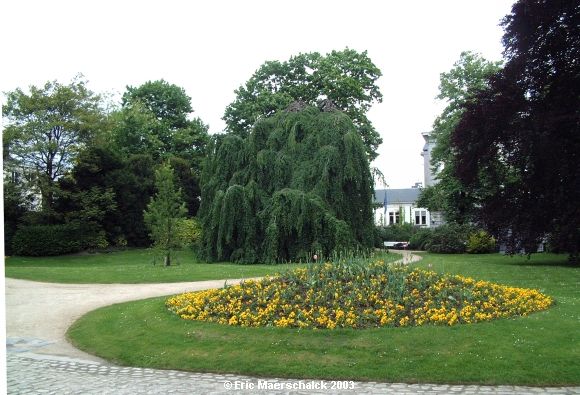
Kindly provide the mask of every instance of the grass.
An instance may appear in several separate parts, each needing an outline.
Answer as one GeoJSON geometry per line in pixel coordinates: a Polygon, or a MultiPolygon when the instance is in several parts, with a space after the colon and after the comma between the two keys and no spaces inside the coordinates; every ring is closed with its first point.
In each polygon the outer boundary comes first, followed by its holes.
{"type": "MultiPolygon", "coordinates": [[[[155,266],[152,253],[146,249],[129,249],[129,250],[106,253],[80,254],[49,257],[27,257],[13,256],[5,259],[5,277],[46,282],[83,284],[88,283],[124,283],[128,284],[143,283],[162,283],[261,277],[281,272],[305,265],[294,263],[273,265],[269,264],[261,264],[243,265],[232,263],[208,263],[200,262],[191,251],[177,251],[173,266],[165,267],[158,260],[155,266]]],[[[383,259],[390,260],[400,259],[400,254],[385,254],[383,259]]]]}
{"type": "Polygon", "coordinates": [[[150,252],[144,249],[134,249],[119,252],[61,256],[53,257],[11,257],[5,260],[5,277],[47,282],[68,283],[159,283],[259,277],[297,267],[295,264],[269,265],[265,264],[253,265],[241,265],[229,263],[200,263],[191,252],[183,251],[178,254],[177,265],[166,267],[159,263],[153,266],[153,258],[150,252]]]}
{"type": "Polygon", "coordinates": [[[536,256],[530,261],[520,257],[511,258],[498,255],[473,256],[428,255],[417,265],[435,270],[461,274],[509,285],[537,288],[555,298],[556,306],[524,318],[508,319],[470,325],[398,328],[319,330],[304,330],[273,328],[245,328],[182,320],[164,308],[165,298],[157,298],[106,307],[87,314],[70,328],[68,336],[77,347],[121,365],[125,365],[209,372],[226,372],[259,376],[367,380],[398,382],[466,383],[528,385],[580,385],[580,372],[577,368],[580,351],[578,326],[580,269],[566,266],[566,257],[546,254],[536,256]]]}

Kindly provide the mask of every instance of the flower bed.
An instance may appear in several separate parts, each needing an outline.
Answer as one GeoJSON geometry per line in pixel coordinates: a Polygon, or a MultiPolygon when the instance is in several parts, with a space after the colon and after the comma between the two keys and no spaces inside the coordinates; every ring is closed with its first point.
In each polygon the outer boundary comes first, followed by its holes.
{"type": "Polygon", "coordinates": [[[250,327],[263,326],[332,329],[338,327],[365,328],[387,326],[416,326],[428,324],[454,325],[461,323],[472,323],[514,316],[524,316],[533,312],[546,309],[553,303],[552,299],[535,290],[510,287],[455,275],[442,275],[432,272],[377,262],[367,265],[352,263],[314,264],[305,269],[297,269],[276,277],[268,277],[258,281],[245,281],[239,285],[218,289],[182,294],[169,298],[166,303],[167,307],[184,319],[198,320],[250,327]]]}

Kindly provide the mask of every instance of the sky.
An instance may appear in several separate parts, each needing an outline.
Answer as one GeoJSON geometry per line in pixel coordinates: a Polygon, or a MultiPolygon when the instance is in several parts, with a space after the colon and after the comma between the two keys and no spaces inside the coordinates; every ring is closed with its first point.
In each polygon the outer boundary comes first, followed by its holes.
{"type": "Polygon", "coordinates": [[[221,118],[227,105],[235,99],[234,90],[243,85],[266,60],[284,61],[297,54],[316,51],[322,54],[347,48],[365,51],[383,75],[377,82],[383,95],[383,102],[374,104],[368,115],[383,139],[378,158],[372,164],[384,173],[389,188],[405,188],[423,180],[423,159],[420,154],[424,143],[421,132],[430,131],[433,121],[446,104],[436,100],[440,73],[448,71],[458,59],[462,51],[470,50],[479,53],[489,60],[500,60],[502,51],[500,19],[510,12],[513,0],[324,1],[320,0],[270,1],[249,0],[163,1],[104,0],[64,1],[21,0],[3,1],[0,7],[0,36],[2,40],[2,61],[0,65],[0,91],[5,92],[55,80],[67,84],[77,73],[82,73],[93,91],[119,97],[127,86],[138,86],[147,81],[162,79],[182,87],[192,99],[193,113],[210,126],[210,133],[221,133],[225,126],[221,118]]]}

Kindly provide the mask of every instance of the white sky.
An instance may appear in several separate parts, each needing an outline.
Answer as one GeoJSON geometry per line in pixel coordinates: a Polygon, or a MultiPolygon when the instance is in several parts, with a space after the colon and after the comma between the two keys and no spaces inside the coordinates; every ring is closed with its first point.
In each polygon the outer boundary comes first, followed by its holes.
{"type": "Polygon", "coordinates": [[[0,8],[0,31],[3,49],[0,67],[0,90],[4,92],[56,79],[67,84],[74,75],[81,72],[89,81],[89,87],[96,92],[123,93],[126,85],[137,86],[149,80],[164,79],[185,89],[191,97],[195,115],[210,125],[210,133],[223,131],[224,123],[221,119],[225,108],[234,98],[234,90],[246,81],[261,64],[268,60],[286,60],[297,53],[318,51],[322,54],[347,47],[360,51],[367,50],[370,57],[384,75],[377,81],[384,96],[383,103],[374,105],[368,116],[385,141],[379,150],[380,156],[373,164],[385,173],[389,187],[402,188],[423,180],[423,163],[420,154],[423,144],[421,132],[430,130],[433,121],[444,106],[435,99],[438,92],[439,74],[450,69],[462,50],[475,50],[491,61],[501,59],[501,30],[497,23],[511,10],[512,0],[323,1],[319,0],[276,1],[236,0],[176,1],[89,0],[81,1],[18,1],[2,1],[0,8]]]}

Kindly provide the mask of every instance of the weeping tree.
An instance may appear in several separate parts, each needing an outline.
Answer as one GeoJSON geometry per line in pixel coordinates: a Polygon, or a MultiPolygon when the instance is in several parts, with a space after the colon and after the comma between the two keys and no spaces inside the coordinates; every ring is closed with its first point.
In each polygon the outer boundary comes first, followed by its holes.
{"type": "Polygon", "coordinates": [[[373,186],[365,145],[350,118],[326,101],[319,109],[296,102],[284,111],[258,121],[247,138],[231,134],[219,136],[213,140],[202,176],[202,196],[200,213],[203,229],[202,253],[210,260],[230,260],[247,263],[272,262],[307,259],[315,253],[326,255],[339,251],[371,247],[373,242],[372,200],[373,186]]]}

